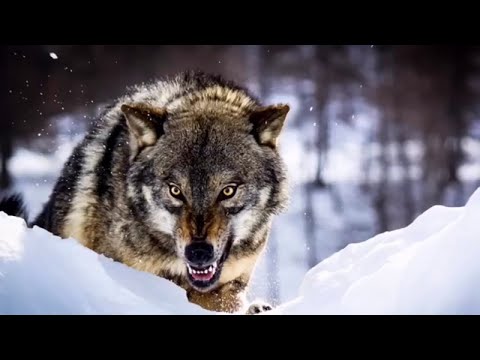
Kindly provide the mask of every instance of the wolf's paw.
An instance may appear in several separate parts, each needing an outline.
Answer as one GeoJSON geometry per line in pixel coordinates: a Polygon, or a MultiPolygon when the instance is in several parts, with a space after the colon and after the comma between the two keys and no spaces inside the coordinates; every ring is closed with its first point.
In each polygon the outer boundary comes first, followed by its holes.
{"type": "Polygon", "coordinates": [[[248,308],[246,312],[247,315],[258,314],[260,313],[269,311],[273,309],[273,308],[270,304],[262,302],[253,302],[248,308]]]}

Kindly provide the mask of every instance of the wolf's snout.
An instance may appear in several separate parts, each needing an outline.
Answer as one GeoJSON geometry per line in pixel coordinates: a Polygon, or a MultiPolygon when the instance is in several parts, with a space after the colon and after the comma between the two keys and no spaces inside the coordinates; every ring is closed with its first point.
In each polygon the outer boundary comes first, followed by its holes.
{"type": "Polygon", "coordinates": [[[193,265],[198,266],[203,266],[208,264],[212,262],[214,258],[214,250],[213,246],[205,242],[195,242],[186,246],[185,251],[185,256],[188,262],[189,262],[193,265]]]}

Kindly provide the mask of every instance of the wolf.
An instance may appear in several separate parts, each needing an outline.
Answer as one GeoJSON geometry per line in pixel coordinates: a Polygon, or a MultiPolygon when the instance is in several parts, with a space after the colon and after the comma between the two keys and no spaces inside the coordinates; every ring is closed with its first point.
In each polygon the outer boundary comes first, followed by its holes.
{"type": "MultiPolygon", "coordinates": [[[[185,290],[188,300],[208,310],[220,312],[253,314],[273,309],[267,302],[247,304],[246,295],[253,270],[266,246],[274,217],[287,208],[288,192],[286,167],[279,153],[278,143],[290,106],[286,104],[263,104],[245,88],[221,76],[197,71],[187,71],[174,76],[134,86],[106,107],[68,158],[47,202],[40,213],[29,226],[39,226],[63,238],[73,238],[88,248],[138,270],[152,273],[172,281],[185,290]]],[[[21,198],[15,195],[3,201],[0,208],[13,215],[27,217],[21,198]]]]}

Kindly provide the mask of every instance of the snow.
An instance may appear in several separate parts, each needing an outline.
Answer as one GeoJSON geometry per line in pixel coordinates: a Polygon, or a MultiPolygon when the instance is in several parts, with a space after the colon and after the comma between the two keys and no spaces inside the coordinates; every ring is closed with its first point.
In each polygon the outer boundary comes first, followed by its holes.
{"type": "MultiPolygon", "coordinates": [[[[311,124],[304,129],[291,127],[287,127],[281,138],[280,149],[288,167],[290,183],[291,200],[288,211],[275,219],[270,239],[270,244],[260,261],[253,275],[250,296],[273,300],[276,304],[294,299],[298,294],[298,289],[309,268],[308,259],[313,251],[308,246],[310,235],[305,230],[305,223],[311,219],[315,224],[316,254],[315,258],[319,262],[341,249],[349,243],[363,241],[374,235],[375,214],[369,194],[357,186],[363,175],[361,153],[374,151],[376,144],[367,142],[361,134],[366,132],[370,125],[365,116],[357,115],[355,119],[355,125],[351,127],[340,123],[331,129],[331,141],[337,144],[330,152],[324,171],[325,178],[332,186],[328,189],[318,189],[314,191],[312,205],[314,214],[306,213],[304,184],[312,180],[315,175],[317,158],[314,152],[304,146],[304,137],[310,134],[305,129],[312,129],[311,124]],[[272,244],[276,244],[276,251],[271,250],[272,244]]],[[[51,154],[43,154],[24,148],[17,148],[8,166],[14,177],[14,190],[22,193],[27,203],[31,220],[38,214],[46,201],[64,164],[74,147],[83,137],[83,128],[74,126],[80,122],[67,114],[58,121],[60,137],[56,138],[51,154]]],[[[480,171],[478,165],[474,160],[480,152],[480,141],[471,139],[463,143],[472,160],[461,167],[461,175],[468,173],[472,178],[480,171]]],[[[462,198],[444,205],[461,205],[465,196],[472,191],[471,186],[465,186],[462,198]]],[[[419,151],[418,144],[413,141],[409,143],[410,152],[419,151]]],[[[271,100],[280,102],[292,99],[278,98],[271,100]]],[[[392,224],[396,228],[404,224],[392,224]]]]}
{"type": "Polygon", "coordinates": [[[115,262],[84,247],[72,239],[61,239],[37,227],[28,230],[23,220],[0,213],[0,314],[199,314],[208,313],[196,305],[188,303],[183,290],[166,280],[147,273],[139,272],[119,263],[115,262]]]}
{"type": "MultiPolygon", "coordinates": [[[[476,286],[480,280],[480,243],[479,234],[480,187],[464,207],[433,206],[405,228],[380,234],[362,243],[352,244],[321,262],[305,275],[298,297],[281,305],[268,314],[292,315],[297,314],[480,314],[480,289],[476,286]]],[[[188,302],[184,291],[169,281],[113,261],[84,247],[73,239],[61,239],[37,227],[28,229],[23,220],[0,212],[0,314],[184,314],[201,315],[214,314],[188,302]]]]}
{"type": "Polygon", "coordinates": [[[59,58],[58,57],[56,53],[52,52],[50,52],[49,55],[51,58],[55,60],[59,58]]]}
{"type": "Polygon", "coordinates": [[[307,273],[301,286],[299,297],[275,309],[271,314],[451,314],[480,314],[480,290],[477,285],[480,280],[480,264],[478,260],[480,253],[480,224],[478,220],[480,213],[480,187],[464,207],[456,207],[434,206],[422,214],[410,225],[404,228],[378,235],[362,243],[351,244],[322,262],[307,273]]]}
{"type": "MultiPolygon", "coordinates": [[[[309,263],[312,252],[307,239],[316,239],[316,262],[321,262],[348,244],[363,241],[374,235],[376,217],[370,194],[358,185],[364,180],[363,158],[366,154],[375,157],[378,153],[379,146],[368,137],[377,119],[373,112],[356,112],[351,126],[334,120],[330,132],[331,148],[323,171],[325,180],[330,184],[329,189],[315,189],[312,194],[312,213],[306,207],[305,185],[314,179],[317,165],[317,154],[307,144],[312,142],[317,129],[312,126],[314,119],[306,120],[304,126],[287,126],[281,138],[280,149],[288,168],[290,183],[291,201],[287,212],[277,217],[274,221],[269,244],[253,275],[249,298],[261,298],[280,303],[287,303],[293,300],[298,301],[298,290],[310,268],[309,263]],[[305,226],[309,220],[314,222],[314,234],[308,234],[305,226]]],[[[66,160],[77,143],[81,140],[84,133],[83,123],[71,114],[64,114],[57,119],[51,119],[59,135],[53,139],[50,154],[44,154],[21,147],[17,148],[9,164],[14,180],[14,190],[23,194],[28,206],[31,220],[39,213],[51,190],[66,160]]],[[[454,192],[452,201],[444,201],[444,205],[462,206],[464,200],[478,184],[480,169],[477,161],[480,151],[480,139],[466,138],[462,145],[468,156],[460,171],[461,181],[466,181],[460,196],[454,192]]],[[[420,168],[417,160],[423,155],[419,142],[412,138],[407,144],[407,153],[414,161],[411,168],[411,177],[417,179],[420,168]]],[[[292,118],[299,107],[298,98],[289,96],[271,97],[271,102],[288,102],[298,106],[292,106],[292,118]]],[[[370,169],[369,181],[375,182],[380,170],[374,163],[370,169]]],[[[396,181],[401,179],[400,174],[394,166],[391,177],[396,181]]],[[[390,224],[389,231],[404,225],[400,223],[390,224]]],[[[396,147],[391,145],[391,156],[396,156],[396,147]]]]}

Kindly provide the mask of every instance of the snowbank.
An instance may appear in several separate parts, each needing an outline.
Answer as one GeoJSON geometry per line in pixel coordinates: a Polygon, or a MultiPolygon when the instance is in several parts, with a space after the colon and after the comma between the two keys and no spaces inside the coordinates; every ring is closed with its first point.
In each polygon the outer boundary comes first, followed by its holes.
{"type": "Polygon", "coordinates": [[[168,281],[150,274],[136,271],[93,252],[71,239],[64,240],[54,236],[40,228],[27,229],[23,220],[0,213],[0,314],[203,314],[208,313],[196,305],[188,303],[183,290],[168,281]]]}
{"type": "Polygon", "coordinates": [[[352,244],[325,260],[307,273],[301,287],[299,297],[275,309],[271,314],[480,314],[480,229],[480,188],[472,196],[464,208],[433,207],[421,215],[409,227],[380,235],[362,243],[352,244]]]}
{"type": "MultiPolygon", "coordinates": [[[[480,314],[480,290],[477,285],[480,280],[480,190],[479,188],[463,208],[433,207],[420,216],[407,228],[379,235],[363,243],[352,244],[324,261],[307,273],[297,298],[275,309],[272,314],[480,314]]],[[[73,240],[62,240],[39,228],[27,229],[23,220],[0,213],[0,314],[212,314],[187,301],[183,290],[165,280],[150,274],[136,271],[88,250],[73,240]]]]}

